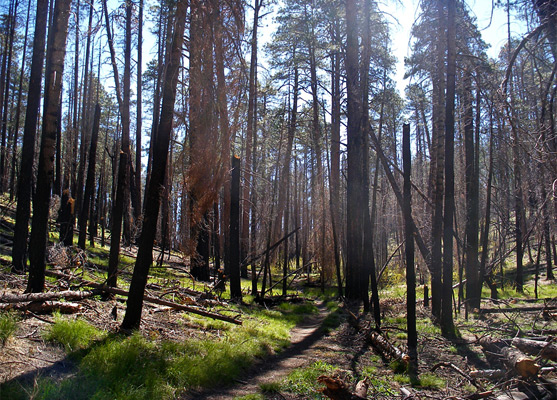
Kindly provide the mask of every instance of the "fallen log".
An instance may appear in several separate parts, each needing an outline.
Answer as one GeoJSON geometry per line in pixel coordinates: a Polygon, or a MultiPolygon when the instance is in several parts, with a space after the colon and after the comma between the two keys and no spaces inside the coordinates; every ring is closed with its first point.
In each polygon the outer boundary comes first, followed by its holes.
{"type": "Polygon", "coordinates": [[[367,391],[369,385],[367,382],[367,378],[359,382],[356,386],[356,392],[352,393],[342,379],[323,375],[317,378],[318,382],[325,385],[326,387],[320,390],[324,395],[333,400],[362,400],[366,399],[367,391]]]}
{"type": "Polygon", "coordinates": [[[410,359],[409,355],[405,353],[401,350],[392,344],[378,332],[373,331],[369,334],[368,339],[374,346],[378,350],[386,357],[392,359],[399,361],[406,365],[409,363],[410,359]]]}
{"type": "Polygon", "coordinates": [[[470,371],[470,375],[472,378],[479,379],[484,379],[494,381],[505,378],[506,374],[506,371],[501,369],[489,369],[485,370],[476,370],[470,371]]]}
{"type": "Polygon", "coordinates": [[[492,396],[493,395],[493,391],[489,390],[491,391],[486,391],[472,394],[467,396],[466,399],[469,400],[479,400],[487,398],[492,396]]]}
{"type": "MultiPolygon", "coordinates": [[[[235,318],[216,313],[210,312],[205,310],[192,307],[149,296],[144,296],[143,300],[147,302],[170,307],[177,310],[184,311],[203,316],[239,325],[242,325],[242,321],[235,318]]],[[[105,284],[101,284],[89,281],[81,281],[82,285],[92,287],[108,293],[128,297],[129,293],[125,290],[106,286],[105,284]]],[[[60,278],[69,279],[69,275],[50,270],[48,270],[44,273],[49,276],[60,278]]]]}
{"type": "Polygon", "coordinates": [[[512,345],[524,352],[531,355],[536,356],[553,361],[557,361],[557,345],[546,341],[539,341],[530,339],[522,338],[514,338],[512,341],[512,345]]]}
{"type": "Polygon", "coordinates": [[[55,311],[65,314],[72,314],[81,311],[82,307],[81,305],[77,303],[54,301],[47,301],[43,302],[19,303],[6,303],[0,304],[0,310],[12,310],[27,311],[38,314],[46,314],[51,313],[55,311]]]}
{"type": "Polygon", "coordinates": [[[481,314],[500,313],[513,312],[541,312],[546,311],[557,310],[557,306],[533,306],[531,307],[519,307],[497,308],[488,308],[480,309],[479,312],[481,314]]]}
{"type": "Polygon", "coordinates": [[[34,302],[63,299],[70,300],[81,300],[92,296],[99,293],[99,291],[77,291],[65,290],[67,291],[55,292],[31,293],[18,294],[4,293],[0,294],[0,303],[11,303],[34,302]]]}
{"type": "Polygon", "coordinates": [[[502,357],[503,363],[510,369],[524,378],[528,378],[534,376],[538,373],[540,367],[535,362],[535,361],[527,356],[519,350],[508,346],[504,341],[487,336],[486,337],[480,338],[478,342],[484,350],[493,353],[499,353],[502,357]]]}

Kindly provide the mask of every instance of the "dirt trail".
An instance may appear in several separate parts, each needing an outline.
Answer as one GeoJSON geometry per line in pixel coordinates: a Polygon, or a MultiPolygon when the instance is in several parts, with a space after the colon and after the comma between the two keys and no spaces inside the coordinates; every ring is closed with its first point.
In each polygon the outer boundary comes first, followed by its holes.
{"type": "Polygon", "coordinates": [[[330,346],[324,346],[323,341],[326,336],[324,330],[319,328],[329,313],[324,304],[317,304],[320,313],[311,316],[291,330],[291,345],[280,353],[264,360],[251,367],[241,379],[233,386],[221,389],[187,394],[183,400],[203,399],[210,400],[232,399],[250,394],[261,392],[260,385],[266,383],[279,382],[284,378],[294,369],[307,365],[316,360],[321,359],[321,352],[330,346]]]}

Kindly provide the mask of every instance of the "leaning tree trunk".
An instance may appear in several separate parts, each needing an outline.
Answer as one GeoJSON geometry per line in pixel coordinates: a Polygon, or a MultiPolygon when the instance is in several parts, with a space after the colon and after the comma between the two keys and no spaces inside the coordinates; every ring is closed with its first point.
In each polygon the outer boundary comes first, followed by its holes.
{"type": "Polygon", "coordinates": [[[41,86],[44,54],[45,54],[46,25],[48,10],[48,0],[37,0],[37,6],[33,49],[27,106],[25,119],[20,172],[17,185],[17,204],[12,255],[12,271],[20,273],[24,271],[26,264],[27,240],[30,215],[30,209],[33,174],[33,163],[35,148],[35,135],[37,124],[37,120],[41,98],[41,86]]]}
{"type": "Polygon", "coordinates": [[[140,324],[144,292],[150,267],[153,259],[153,248],[160,206],[162,188],[166,171],[168,152],[171,134],[179,70],[181,61],[183,40],[187,7],[187,0],[179,0],[176,6],[175,27],[173,35],[171,51],[167,66],[166,77],[163,90],[163,99],[160,122],[157,132],[157,140],[153,147],[153,168],[151,172],[151,177],[147,191],[141,236],[140,235],[138,254],[130,287],[126,312],[122,325],[122,329],[129,329],[138,328],[140,324]]]}
{"type": "Polygon", "coordinates": [[[49,30],[45,75],[45,92],[42,133],[37,180],[37,185],[33,203],[33,217],[29,248],[30,267],[27,292],[40,292],[44,290],[46,248],[48,232],[48,221],[51,192],[54,170],[54,158],[56,147],[56,138],[58,126],[61,122],[58,117],[63,74],[69,13],[70,13],[71,0],[57,0],[54,8],[53,23],[49,30]]]}

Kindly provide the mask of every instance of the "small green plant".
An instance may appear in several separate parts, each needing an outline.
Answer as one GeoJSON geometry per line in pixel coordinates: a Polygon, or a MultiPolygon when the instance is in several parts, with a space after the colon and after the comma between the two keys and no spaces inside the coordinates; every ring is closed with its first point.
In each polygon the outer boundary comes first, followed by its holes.
{"type": "Polygon", "coordinates": [[[263,395],[259,394],[250,394],[248,395],[247,395],[239,397],[236,397],[232,400],[265,400],[265,398],[263,395]]]}
{"type": "Polygon", "coordinates": [[[398,360],[395,360],[389,363],[390,367],[395,374],[399,374],[406,373],[408,365],[407,364],[403,362],[398,360]]]}
{"type": "Polygon", "coordinates": [[[440,389],[446,386],[446,381],[438,376],[434,374],[430,373],[425,373],[420,375],[418,381],[414,386],[426,389],[440,389]]]}
{"type": "Polygon", "coordinates": [[[394,380],[399,383],[404,385],[406,384],[410,384],[411,382],[410,376],[403,373],[396,373],[394,376],[394,380]]]}
{"type": "Polygon", "coordinates": [[[58,343],[64,347],[67,352],[77,351],[88,347],[91,342],[101,337],[102,336],[102,332],[85,321],[80,319],[72,320],[63,319],[58,313],[55,317],[55,324],[50,327],[46,332],[44,336],[46,340],[58,343]]]}
{"type": "Polygon", "coordinates": [[[290,373],[286,379],[285,387],[288,391],[307,396],[313,396],[312,398],[320,399],[323,397],[317,392],[321,385],[317,382],[317,378],[322,375],[332,373],[335,369],[335,367],[327,363],[321,361],[317,361],[309,366],[310,367],[296,369],[290,373]]]}
{"type": "Polygon", "coordinates": [[[9,338],[14,334],[17,329],[19,320],[18,316],[14,313],[10,312],[0,314],[0,346],[4,347],[9,338]]]}
{"type": "Polygon", "coordinates": [[[282,386],[281,382],[275,381],[272,382],[260,383],[260,388],[263,393],[279,393],[282,386]]]}

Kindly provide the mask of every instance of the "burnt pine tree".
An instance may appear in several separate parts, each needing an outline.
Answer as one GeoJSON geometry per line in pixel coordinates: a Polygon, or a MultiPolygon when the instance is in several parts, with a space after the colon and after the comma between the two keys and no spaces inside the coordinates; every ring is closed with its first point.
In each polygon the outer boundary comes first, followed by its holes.
{"type": "Polygon", "coordinates": [[[129,115],[130,95],[131,55],[131,3],[126,1],[126,22],[125,43],[124,56],[125,60],[123,80],[123,86],[121,90],[112,34],[111,32],[106,0],[103,3],[106,27],[115,83],[116,92],[120,113],[122,125],[122,133],[121,148],[118,169],[117,188],[115,198],[113,204],[112,216],[111,243],[109,256],[108,275],[107,284],[113,287],[117,286],[117,272],[119,257],[120,243],[120,239],[122,232],[122,222],[124,214],[129,198],[127,194],[129,190],[129,168],[130,146],[129,140],[130,124],[130,113],[129,115]]]}
{"type": "Polygon", "coordinates": [[[230,294],[231,298],[241,301],[242,295],[240,277],[240,233],[239,229],[240,225],[240,160],[238,156],[234,156],[232,159],[231,186],[230,219],[230,238],[229,257],[228,257],[230,264],[229,268],[230,278],[230,294]]]}
{"type": "Polygon", "coordinates": [[[346,292],[347,299],[362,300],[364,295],[361,291],[363,274],[363,217],[361,212],[362,200],[362,153],[364,141],[362,135],[361,123],[362,117],[360,87],[358,70],[359,66],[357,22],[357,0],[347,0],[345,5],[346,11],[346,22],[347,32],[345,65],[346,63],[347,91],[347,115],[348,119],[347,134],[348,145],[347,168],[347,225],[346,292]]]}
{"type": "Polygon", "coordinates": [[[178,77],[182,53],[182,47],[185,25],[187,5],[187,0],[179,0],[176,6],[176,10],[171,51],[167,65],[166,78],[164,82],[161,115],[156,141],[153,147],[153,167],[145,201],[145,208],[137,258],[131,282],[126,312],[122,325],[122,329],[131,329],[138,328],[140,324],[144,292],[150,267],[153,259],[153,247],[155,238],[162,191],[167,167],[168,152],[171,134],[178,77]]]}
{"type": "Polygon", "coordinates": [[[24,127],[23,141],[21,153],[21,164],[17,187],[17,203],[14,236],[12,251],[12,272],[23,273],[26,266],[27,241],[29,226],[31,196],[33,176],[33,163],[35,148],[35,137],[37,126],[37,120],[41,98],[41,86],[46,37],[46,26],[48,11],[48,0],[38,0],[37,5],[33,46],[33,52],[30,72],[28,97],[24,127]]]}
{"type": "Polygon", "coordinates": [[[410,128],[409,124],[403,124],[403,141],[402,145],[404,178],[403,189],[403,206],[402,210],[404,219],[405,243],[406,269],[407,299],[407,324],[408,336],[407,340],[410,359],[409,370],[410,376],[417,377],[418,370],[417,353],[416,307],[416,278],[414,266],[414,243],[412,219],[411,169],[410,132],[410,128]]]}
{"type": "Polygon", "coordinates": [[[455,0],[448,0],[447,5],[447,78],[445,112],[445,190],[443,222],[444,226],[443,233],[443,276],[442,293],[441,316],[440,323],[443,334],[447,336],[454,336],[454,329],[452,312],[453,252],[453,237],[454,233],[453,224],[455,208],[454,183],[454,155],[455,103],[456,59],[456,51],[455,0]]]}
{"type": "Polygon", "coordinates": [[[53,22],[49,30],[46,59],[45,80],[45,91],[41,145],[40,149],[36,190],[33,203],[33,214],[32,227],[29,246],[29,253],[30,267],[27,292],[40,292],[44,289],[46,248],[48,232],[48,223],[49,209],[54,171],[54,159],[56,148],[56,142],[59,120],[59,109],[66,45],[68,22],[71,0],[57,0],[54,7],[53,22]]]}
{"type": "Polygon", "coordinates": [[[95,175],[96,157],[99,129],[101,109],[99,104],[97,102],[95,109],[89,154],[89,161],[82,207],[80,211],[78,245],[81,249],[85,249],[88,217],[90,213],[90,208],[92,200],[95,182],[95,175]]]}

